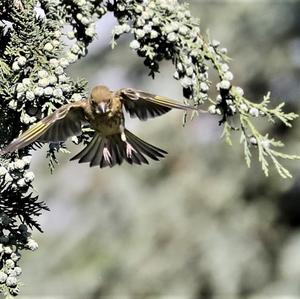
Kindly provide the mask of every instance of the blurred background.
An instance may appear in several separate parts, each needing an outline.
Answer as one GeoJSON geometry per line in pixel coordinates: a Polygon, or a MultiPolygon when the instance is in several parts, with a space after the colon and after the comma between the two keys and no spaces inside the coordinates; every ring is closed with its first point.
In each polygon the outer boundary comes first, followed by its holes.
{"type": "MultiPolygon", "coordinates": [[[[273,170],[268,178],[264,177],[259,164],[253,160],[251,170],[246,167],[242,150],[237,137],[233,147],[227,146],[220,138],[221,129],[215,116],[203,115],[182,127],[182,112],[173,111],[164,116],[145,122],[127,119],[128,127],[141,138],[168,151],[169,155],[161,162],[142,167],[126,165],[102,170],[68,161],[71,155],[59,154],[60,164],[51,176],[45,157],[45,151],[39,150],[34,153],[32,168],[36,175],[35,188],[51,210],[40,217],[44,234],[36,232],[33,236],[39,243],[39,250],[35,254],[24,252],[22,299],[45,298],[49,299],[78,298],[90,299],[107,298],[263,298],[299,298],[300,294],[300,162],[286,163],[294,175],[293,180],[283,180],[273,170]]],[[[190,1],[193,15],[201,18],[201,31],[210,30],[211,37],[221,41],[222,45],[228,48],[236,85],[243,87],[248,98],[258,102],[271,89],[275,105],[283,100],[287,102],[286,110],[300,111],[300,1],[190,1]]],[[[109,46],[111,28],[116,21],[109,14],[98,23],[98,40],[92,44],[88,55],[68,71],[73,78],[84,77],[89,81],[89,88],[100,82],[112,88],[133,87],[177,99],[182,99],[180,84],[172,79],[173,68],[169,63],[161,64],[161,73],[152,81],[141,59],[128,49],[128,40],[121,39],[117,48],[112,51],[109,46]]],[[[296,121],[293,128],[287,130],[280,124],[259,124],[262,130],[269,131],[287,144],[286,152],[299,153],[300,122],[296,121]]],[[[72,154],[77,153],[80,149],[70,143],[72,154]]]]}

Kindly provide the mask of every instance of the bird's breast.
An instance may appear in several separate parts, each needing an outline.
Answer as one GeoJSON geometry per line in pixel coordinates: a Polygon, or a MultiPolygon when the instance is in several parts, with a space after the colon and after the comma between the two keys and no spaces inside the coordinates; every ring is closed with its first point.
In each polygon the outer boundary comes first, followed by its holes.
{"type": "Polygon", "coordinates": [[[111,112],[108,113],[103,115],[95,115],[95,116],[90,122],[92,128],[98,132],[103,136],[113,135],[119,133],[120,133],[120,125],[123,124],[123,114],[120,112],[115,113],[111,112]]]}

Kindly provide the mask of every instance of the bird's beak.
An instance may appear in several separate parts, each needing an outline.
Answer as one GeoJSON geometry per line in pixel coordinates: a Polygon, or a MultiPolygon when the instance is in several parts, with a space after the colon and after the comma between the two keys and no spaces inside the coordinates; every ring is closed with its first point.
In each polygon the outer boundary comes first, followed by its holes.
{"type": "Polygon", "coordinates": [[[98,110],[97,108],[98,111],[96,112],[101,113],[103,114],[107,112],[107,104],[105,102],[101,102],[98,106],[98,110]]]}

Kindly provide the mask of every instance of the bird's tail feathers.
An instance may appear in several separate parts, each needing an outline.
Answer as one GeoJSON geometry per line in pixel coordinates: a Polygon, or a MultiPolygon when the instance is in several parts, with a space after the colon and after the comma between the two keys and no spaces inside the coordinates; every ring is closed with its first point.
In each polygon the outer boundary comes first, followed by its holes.
{"type": "Polygon", "coordinates": [[[103,168],[107,166],[112,167],[116,165],[121,165],[124,160],[131,164],[149,164],[147,157],[157,161],[164,157],[167,153],[167,152],[144,141],[125,129],[126,142],[121,139],[121,134],[117,134],[104,137],[96,133],[89,144],[80,152],[70,159],[73,160],[79,159],[79,163],[89,162],[91,167],[94,166],[99,166],[103,168]]]}

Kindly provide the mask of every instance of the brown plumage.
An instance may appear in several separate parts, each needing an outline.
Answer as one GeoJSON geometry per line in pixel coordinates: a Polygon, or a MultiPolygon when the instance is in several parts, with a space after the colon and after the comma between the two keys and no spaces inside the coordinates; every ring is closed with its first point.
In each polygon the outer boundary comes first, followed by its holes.
{"type": "Polygon", "coordinates": [[[121,164],[124,160],[131,164],[139,164],[148,163],[146,156],[156,161],[165,156],[167,152],[144,141],[125,129],[123,107],[129,113],[131,117],[137,117],[142,120],[158,116],[168,112],[173,108],[184,110],[193,110],[194,108],[176,102],[167,98],[128,88],[122,89],[115,92],[111,91],[105,86],[100,85],[93,88],[89,98],[85,100],[78,101],[64,105],[48,116],[42,119],[0,151],[1,155],[18,150],[36,141],[45,142],[58,142],[63,141],[72,136],[81,134],[81,125],[88,124],[96,131],[91,141],[84,149],[70,160],[78,159],[79,163],[84,162],[89,162],[90,166],[111,167],[117,164],[121,164]]]}

